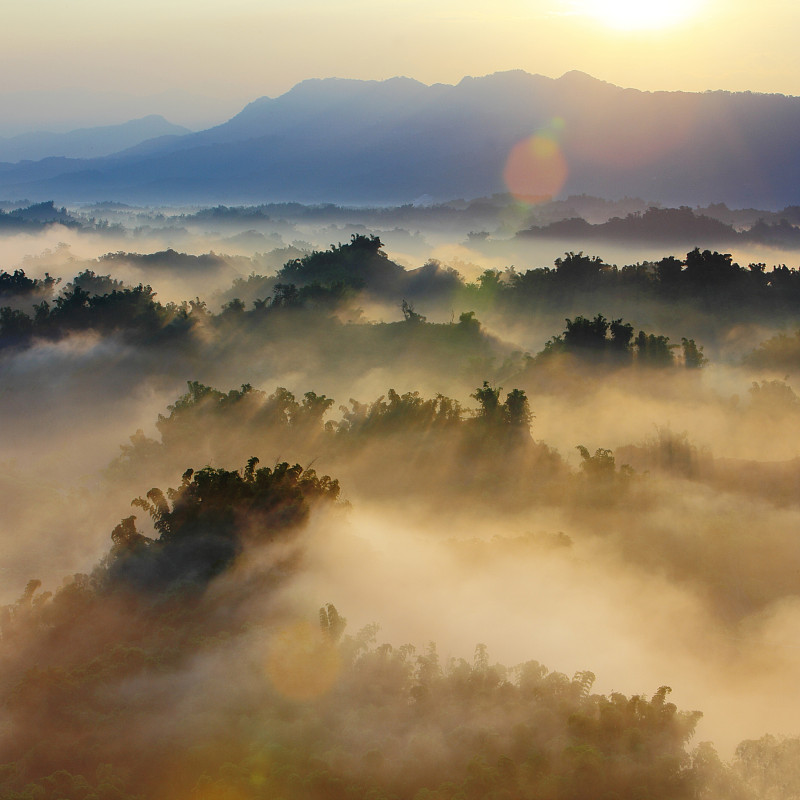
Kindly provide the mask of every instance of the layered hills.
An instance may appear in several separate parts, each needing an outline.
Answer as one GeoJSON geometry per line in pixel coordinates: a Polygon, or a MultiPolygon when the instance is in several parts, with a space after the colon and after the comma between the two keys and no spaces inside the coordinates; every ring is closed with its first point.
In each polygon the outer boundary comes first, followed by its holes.
{"type": "Polygon", "coordinates": [[[149,203],[290,201],[388,204],[482,196],[513,189],[526,200],[582,193],[614,198],[637,196],[672,205],[725,202],[732,206],[783,207],[797,202],[800,162],[795,132],[800,125],[800,98],[746,93],[646,92],[621,88],[574,71],[556,79],[514,71],[463,80],[456,85],[426,85],[403,77],[380,82],[333,79],[303,81],[281,97],[257,99],[224,124],[196,133],[155,138],[113,155],[88,159],[50,158],[30,164],[0,164],[0,197],[85,202],[107,199],[149,203]],[[534,154],[525,162],[525,146],[534,154]]]}

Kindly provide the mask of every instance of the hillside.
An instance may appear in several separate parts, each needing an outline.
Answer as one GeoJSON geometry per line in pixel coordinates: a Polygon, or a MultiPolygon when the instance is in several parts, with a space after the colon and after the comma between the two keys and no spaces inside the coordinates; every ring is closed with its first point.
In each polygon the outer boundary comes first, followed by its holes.
{"type": "Polygon", "coordinates": [[[304,81],[280,97],[259,99],[223,125],[196,133],[148,142],[112,156],[90,159],[53,159],[0,168],[0,197],[92,201],[111,198],[128,202],[242,202],[267,201],[405,203],[426,195],[436,200],[487,195],[508,189],[503,174],[524,199],[585,193],[606,197],[643,196],[667,204],[706,204],[723,200],[730,205],[776,208],[796,202],[800,165],[794,133],[800,124],[800,98],[727,92],[646,92],[620,88],[575,71],[555,79],[514,71],[429,86],[402,77],[380,82],[332,79],[304,81]],[[535,154],[529,164],[514,146],[531,136],[535,154]]]}

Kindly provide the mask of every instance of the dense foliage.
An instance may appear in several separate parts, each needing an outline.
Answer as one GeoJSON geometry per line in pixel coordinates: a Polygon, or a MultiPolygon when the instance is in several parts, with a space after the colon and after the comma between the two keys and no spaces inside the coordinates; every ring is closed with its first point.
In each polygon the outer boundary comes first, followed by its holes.
{"type": "Polygon", "coordinates": [[[153,541],[136,530],[134,516],[126,518],[112,532],[113,548],[110,555],[108,578],[111,583],[127,583],[139,589],[161,590],[178,585],[202,586],[229,566],[241,552],[246,540],[264,544],[293,529],[306,520],[311,502],[336,499],[339,492],[338,482],[326,476],[318,478],[316,472],[283,462],[272,469],[265,467],[255,469],[259,459],[252,457],[242,473],[206,467],[196,472],[187,470],[178,489],[169,489],[167,495],[155,488],[148,491],[146,499],[138,498],[132,504],[148,511],[159,536],[153,541]]]}
{"type": "MultiPolygon", "coordinates": [[[[695,317],[722,319],[726,337],[762,315],[796,315],[797,273],[784,267],[740,269],[729,255],[704,250],[621,268],[573,251],[543,270],[487,270],[471,283],[433,261],[410,273],[385,257],[379,237],[356,234],[325,252],[293,252],[277,276],[240,278],[213,310],[202,300],[162,304],[149,285],[132,286],[101,271],[107,263],[198,274],[225,266],[224,256],[114,253],[90,264],[57,292],[57,279],[0,272],[0,343],[10,376],[35,374],[37,358],[58,377],[72,369],[84,393],[123,379],[110,407],[122,417],[134,397],[146,415],[187,376],[198,377],[155,421],[154,433],[136,432],[94,487],[61,492],[46,481],[29,481],[17,461],[4,464],[8,502],[23,507],[39,548],[91,538],[72,508],[94,496],[113,508],[147,486],[161,485],[132,503],[149,521],[126,515],[111,531],[111,547],[95,569],[48,588],[32,579],[17,601],[0,610],[0,797],[12,800],[160,800],[166,798],[349,800],[683,800],[790,800],[799,786],[798,739],[767,736],[742,742],[729,764],[693,735],[701,714],[677,710],[666,686],[643,694],[594,694],[592,672],[561,675],[532,660],[512,668],[493,663],[480,643],[471,660],[439,656],[436,646],[379,643],[376,624],[346,636],[345,620],[328,600],[325,579],[334,574],[370,614],[390,597],[399,618],[431,615],[480,640],[478,619],[492,603],[507,640],[545,648],[533,632],[551,629],[582,652],[588,627],[598,626],[596,647],[629,679],[641,646],[670,656],[640,672],[685,690],[689,665],[708,656],[707,676],[688,676],[731,696],[728,673],[712,673],[727,658],[737,676],[764,668],[759,689],[783,676],[781,664],[745,658],[748,644],[774,641],[792,629],[797,593],[797,462],[716,457],[698,430],[712,427],[717,438],[787,439],[800,429],[800,401],[786,379],[750,370],[739,395],[707,364],[695,317]],[[648,425],[702,404],[691,435],[658,423],[649,438],[628,438],[627,415],[639,414],[648,425]],[[520,319],[535,327],[534,350],[565,322],[534,357],[486,332],[489,324],[513,338],[520,319]],[[362,554],[386,548],[385,560],[413,561],[415,570],[392,572],[362,554]],[[357,305],[388,308],[396,322],[366,323],[357,305]],[[653,310],[678,304],[690,314],[667,327],[653,310]],[[642,317],[628,314],[629,299],[642,300],[642,317]],[[604,615],[625,631],[606,633],[604,615]],[[55,511],[39,518],[36,506],[50,503],[55,511]]],[[[784,333],[767,340],[747,361],[758,370],[798,364],[798,337],[784,333]]],[[[40,419],[53,472],[64,468],[47,410],[40,419]]],[[[240,213],[220,206],[204,216],[225,224],[240,213]]],[[[69,422],[87,435],[98,420],[76,417],[69,422]]],[[[65,380],[53,396],[63,403],[75,389],[65,380]]],[[[642,223],[666,225],[664,215],[648,214],[642,223]]],[[[619,688],[638,693],[649,680],[619,688]]]]}
{"type": "MultiPolygon", "coordinates": [[[[733,262],[730,255],[696,248],[682,261],[670,256],[655,262],[617,268],[597,257],[570,252],[555,261],[555,268],[532,269],[525,272],[486,270],[475,283],[464,283],[455,272],[431,263],[410,273],[385,257],[379,237],[354,234],[349,242],[288,261],[272,281],[252,274],[247,283],[258,284],[271,295],[254,299],[252,310],[234,296],[216,316],[199,300],[161,305],[150,286],[128,287],[89,268],[75,278],[56,299],[53,308],[46,302],[38,303],[32,315],[18,308],[4,307],[0,319],[0,342],[7,345],[30,341],[33,337],[58,338],[75,331],[122,332],[138,341],[178,340],[198,325],[222,333],[260,330],[271,313],[290,310],[322,311],[323,318],[344,307],[352,308],[360,289],[403,307],[406,322],[425,323],[425,318],[404,297],[442,298],[483,311],[489,309],[509,314],[521,314],[546,307],[552,310],[587,295],[602,303],[617,296],[668,303],[676,301],[700,305],[707,313],[721,314],[736,306],[740,315],[789,312],[800,295],[799,273],[782,265],[767,272],[764,264],[751,264],[746,271],[733,262]]],[[[632,338],[632,324],[596,316],[593,320],[578,316],[569,322],[563,338],[567,348],[592,346],[592,341],[605,339],[610,329],[609,352],[627,352],[632,338]]],[[[171,250],[146,256],[122,253],[107,255],[101,262],[152,263],[168,268],[200,270],[224,263],[219,256],[187,256],[171,250]]],[[[0,288],[6,296],[53,289],[54,278],[28,279],[22,269],[0,275],[0,288]]],[[[642,360],[655,364],[669,363],[667,337],[639,332],[634,343],[642,360]]],[[[472,312],[463,312],[455,328],[463,332],[480,330],[472,312]]],[[[689,338],[686,364],[702,365],[702,355],[689,338]]]]}

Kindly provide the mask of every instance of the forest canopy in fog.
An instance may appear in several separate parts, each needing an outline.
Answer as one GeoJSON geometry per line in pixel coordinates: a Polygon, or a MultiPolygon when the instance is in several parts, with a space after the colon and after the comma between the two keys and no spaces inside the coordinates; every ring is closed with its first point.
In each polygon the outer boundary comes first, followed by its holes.
{"type": "MultiPolygon", "coordinates": [[[[678,211],[702,222],[682,252],[660,238],[643,258],[604,257],[570,242],[546,263],[525,250],[549,226],[572,217],[556,204],[508,221],[509,205],[495,202],[396,209],[384,219],[368,208],[351,231],[340,207],[276,206],[155,211],[110,205],[69,211],[50,205],[5,210],[0,221],[0,377],[3,608],[0,614],[0,796],[16,800],[87,800],[119,798],[563,799],[658,798],[793,798],[800,790],[796,693],[800,503],[799,272],[766,253],[747,262],[703,229],[755,230],[758,221],[717,206],[718,226],[706,214],[678,211]],[[455,245],[447,228],[459,214],[463,228],[455,245]]],[[[674,214],[632,207],[630,226],[656,226],[674,214]]],[[[620,227],[611,210],[579,197],[574,203],[597,212],[592,227],[620,227]]],[[[795,229],[787,211],[762,223],[795,229]]]]}

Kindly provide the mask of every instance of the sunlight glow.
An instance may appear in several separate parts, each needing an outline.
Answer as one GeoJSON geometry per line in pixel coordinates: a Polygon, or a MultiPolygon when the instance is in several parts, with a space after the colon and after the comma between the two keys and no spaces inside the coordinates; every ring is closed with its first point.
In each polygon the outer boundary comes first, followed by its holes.
{"type": "Polygon", "coordinates": [[[610,27],[622,30],[660,29],[680,24],[698,13],[701,3],[696,0],[666,0],[646,2],[639,0],[579,0],[576,4],[579,12],[595,18],[610,27]]]}

